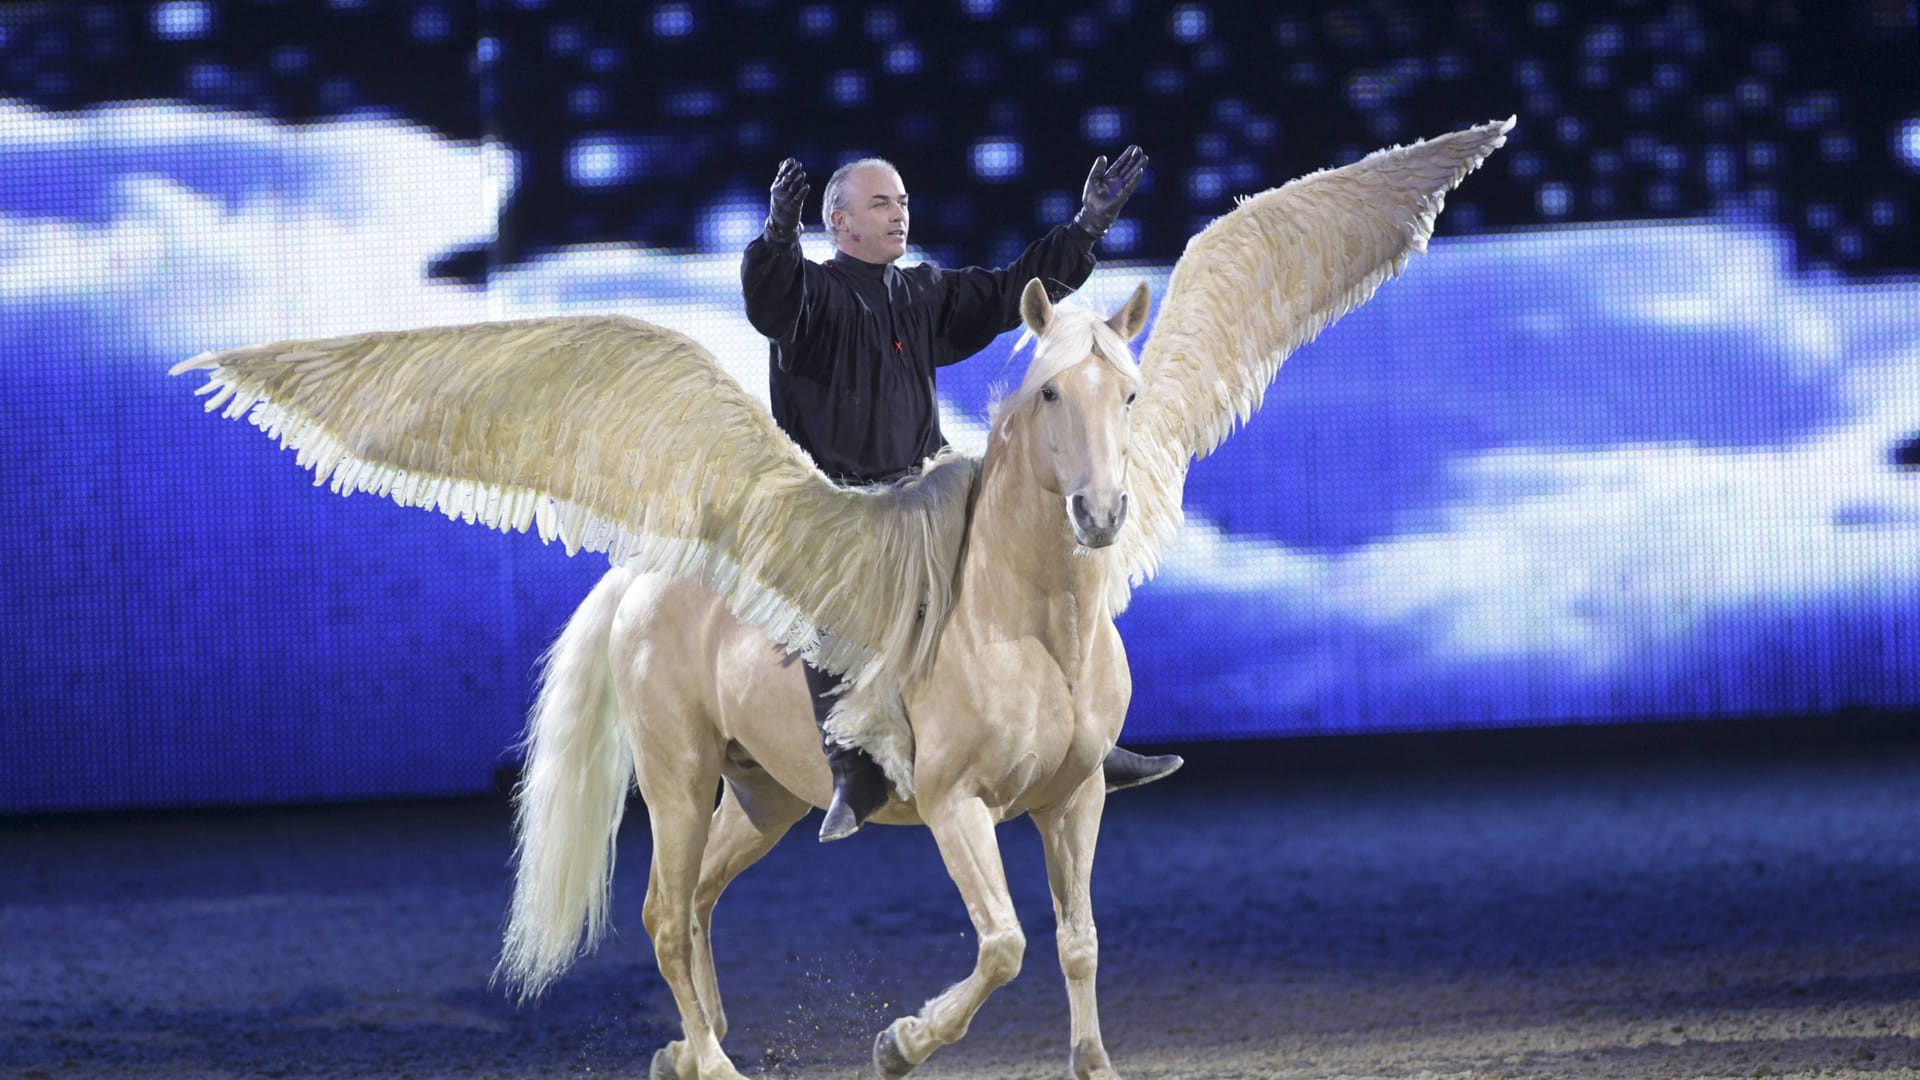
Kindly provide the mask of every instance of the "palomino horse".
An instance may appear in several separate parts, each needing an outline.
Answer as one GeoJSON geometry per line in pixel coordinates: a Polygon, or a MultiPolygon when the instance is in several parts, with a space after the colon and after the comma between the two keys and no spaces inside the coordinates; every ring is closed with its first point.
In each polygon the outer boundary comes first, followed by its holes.
{"type": "MultiPolygon", "coordinates": [[[[978,485],[949,617],[928,677],[905,691],[914,730],[913,800],[887,806],[874,821],[928,826],[975,927],[979,954],[968,977],[880,1033],[873,1054],[879,1073],[897,1078],[960,1037],[992,991],[1018,975],[1025,945],[1004,875],[994,826],[1025,812],[1042,835],[1071,1010],[1071,1061],[1078,1078],[1113,1077],[1098,1023],[1095,988],[1098,949],[1088,883],[1106,793],[1099,763],[1119,735],[1132,691],[1127,661],[1108,606],[1105,554],[1125,522],[1130,407],[1141,382],[1128,346],[1149,314],[1145,285],[1107,322],[1083,310],[1053,307],[1037,280],[1022,295],[1022,315],[1039,342],[1022,387],[998,406],[978,485]]],[[[688,581],[616,568],[605,576],[572,617],[551,652],[530,729],[526,777],[517,802],[520,864],[502,973],[535,991],[571,962],[584,924],[590,937],[604,928],[612,840],[632,775],[649,813],[653,849],[643,918],[686,1036],[655,1055],[653,1077],[707,1080],[740,1076],[719,1044],[727,1029],[708,939],[713,907],[730,880],[762,856],[811,807],[825,807],[832,793],[798,664],[759,629],[736,620],[716,594],[688,581]]]]}
{"type": "Polygon", "coordinates": [[[898,1077],[962,1034],[989,993],[1017,974],[1023,951],[992,828],[1027,812],[1043,833],[1071,1007],[1073,1069],[1081,1077],[1111,1077],[1093,997],[1097,947],[1086,886],[1105,793],[1098,765],[1118,734],[1130,697],[1129,670],[1112,620],[1179,533],[1184,475],[1256,410],[1282,362],[1424,251],[1447,193],[1505,141],[1511,118],[1372,154],[1250,197],[1193,238],[1175,267],[1140,366],[1127,349],[1148,314],[1144,287],[1110,320],[1052,306],[1037,285],[1027,287],[1021,313],[1040,341],[1021,388],[998,408],[985,461],[945,455],[912,482],[881,492],[835,488],[697,341],[625,316],[556,317],[285,342],[200,354],[172,371],[209,371],[207,407],[258,426],[340,494],[365,492],[503,530],[531,528],[574,551],[605,551],[616,566],[582,604],[549,655],[518,800],[519,868],[499,974],[535,995],[605,931],[613,839],[635,779],[648,807],[655,846],[644,917],[686,1034],[654,1058],[655,1077],[738,1077],[719,1044],[726,1027],[706,936],[720,891],[830,789],[792,652],[848,677],[854,688],[828,728],[875,753],[901,798],[875,820],[929,826],[978,932],[978,962],[967,978],[879,1035],[873,1056],[880,1073],[898,1077]]]}

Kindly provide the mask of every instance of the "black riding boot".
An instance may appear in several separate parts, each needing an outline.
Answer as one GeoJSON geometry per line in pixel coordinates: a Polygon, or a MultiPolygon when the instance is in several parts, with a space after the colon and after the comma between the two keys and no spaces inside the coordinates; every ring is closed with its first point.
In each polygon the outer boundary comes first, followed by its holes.
{"type": "Polygon", "coordinates": [[[1185,760],[1177,755],[1144,756],[1115,745],[1103,761],[1103,773],[1108,793],[1143,785],[1163,778],[1180,768],[1185,760]]]}
{"type": "Polygon", "coordinates": [[[841,746],[826,735],[825,725],[834,701],[833,690],[841,683],[839,678],[803,664],[816,722],[834,781],[833,795],[819,834],[821,843],[842,839],[858,831],[870,815],[885,806],[890,796],[890,786],[883,772],[869,754],[862,750],[841,746]]]}

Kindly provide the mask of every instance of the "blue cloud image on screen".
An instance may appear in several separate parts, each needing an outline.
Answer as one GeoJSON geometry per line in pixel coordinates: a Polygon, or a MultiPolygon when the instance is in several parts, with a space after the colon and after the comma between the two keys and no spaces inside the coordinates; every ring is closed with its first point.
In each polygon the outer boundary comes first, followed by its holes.
{"type": "MultiPolygon", "coordinates": [[[[1560,229],[1437,242],[1371,302],[1289,360],[1253,422],[1190,474],[1184,537],[1120,622],[1135,672],[1129,742],[1680,717],[1812,714],[1920,704],[1920,646],[1910,628],[1920,570],[1920,477],[1893,465],[1893,450],[1920,430],[1920,282],[1864,285],[1795,272],[1787,236],[1731,221],[1560,229]]],[[[2,540],[0,811],[481,791],[513,751],[538,655],[605,563],[375,500],[332,496],[251,427],[201,413],[192,378],[166,379],[167,367],[202,350],[286,338],[569,312],[620,311],[692,333],[763,395],[766,349],[739,311],[737,250],[685,253],[612,246],[571,249],[502,275],[485,291],[431,282],[421,269],[439,253],[485,238],[514,171],[509,157],[381,119],[289,127],[235,115],[145,104],[69,116],[0,109],[0,369],[6,373],[3,492],[18,515],[2,540]]],[[[1026,358],[1012,334],[941,377],[948,436],[978,447],[992,384],[1016,380],[1026,358]]],[[[1163,290],[1169,268],[1106,262],[1083,293],[1094,307],[1112,307],[1141,279],[1163,290]]],[[[730,222],[742,207],[721,200],[708,212],[730,222]]]]}

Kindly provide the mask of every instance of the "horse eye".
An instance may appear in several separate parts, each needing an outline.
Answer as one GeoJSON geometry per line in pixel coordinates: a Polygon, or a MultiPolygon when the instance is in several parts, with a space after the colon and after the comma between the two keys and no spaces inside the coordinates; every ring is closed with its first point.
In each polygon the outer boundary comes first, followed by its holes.
{"type": "Polygon", "coordinates": [[[1044,385],[1041,389],[1041,395],[1044,401],[1051,402],[1057,401],[1058,397],[1058,393],[1052,385],[1044,385]]]}

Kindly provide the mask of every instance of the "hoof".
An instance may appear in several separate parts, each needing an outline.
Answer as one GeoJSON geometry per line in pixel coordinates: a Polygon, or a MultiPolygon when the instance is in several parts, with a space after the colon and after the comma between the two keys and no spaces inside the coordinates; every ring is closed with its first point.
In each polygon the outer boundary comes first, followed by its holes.
{"type": "Polygon", "coordinates": [[[1071,1048],[1070,1065],[1075,1080],[1118,1080],[1104,1047],[1096,1042],[1082,1040],[1071,1048]]]}
{"type": "Polygon", "coordinates": [[[873,1052],[873,1062],[876,1075],[884,1080],[896,1080],[909,1074],[915,1067],[914,1063],[908,1061],[898,1047],[891,1026],[881,1032],[876,1039],[873,1052]]]}
{"type": "Polygon", "coordinates": [[[648,1075],[648,1080],[683,1080],[674,1062],[670,1047],[664,1047],[657,1051],[652,1060],[648,1075]]]}

